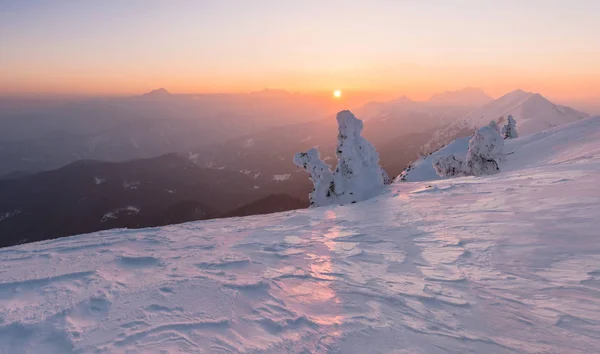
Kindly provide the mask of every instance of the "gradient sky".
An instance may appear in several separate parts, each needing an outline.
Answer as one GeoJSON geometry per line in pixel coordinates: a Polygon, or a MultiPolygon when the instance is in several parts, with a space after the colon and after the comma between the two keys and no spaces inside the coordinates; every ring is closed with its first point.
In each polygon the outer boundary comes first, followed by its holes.
{"type": "Polygon", "coordinates": [[[92,0],[86,1],[0,0],[0,93],[52,93],[119,94],[141,93],[157,87],[165,87],[174,93],[251,91],[268,87],[303,92],[329,91],[335,89],[406,94],[419,100],[437,91],[473,86],[481,87],[494,96],[519,88],[561,98],[588,99],[600,96],[600,0],[453,0],[428,1],[378,0],[361,1],[343,0],[92,0]]]}

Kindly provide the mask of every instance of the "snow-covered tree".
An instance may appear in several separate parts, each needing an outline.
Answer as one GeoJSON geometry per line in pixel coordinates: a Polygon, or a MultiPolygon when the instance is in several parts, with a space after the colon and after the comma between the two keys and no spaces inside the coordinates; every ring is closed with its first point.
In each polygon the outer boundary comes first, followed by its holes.
{"type": "Polygon", "coordinates": [[[361,136],[363,128],[363,120],[357,119],[350,111],[346,110],[338,113],[336,117],[338,124],[338,141],[336,150],[336,154],[338,159],[338,164],[334,174],[335,194],[339,197],[339,202],[343,204],[363,200],[372,197],[380,187],[384,185],[384,174],[379,164],[379,156],[373,145],[361,136]]]}
{"type": "Polygon", "coordinates": [[[389,178],[387,174],[379,165],[379,156],[372,144],[362,137],[363,122],[355,117],[350,111],[345,110],[338,113],[336,117],[338,124],[338,141],[336,149],[336,155],[338,159],[338,164],[332,175],[328,167],[320,158],[318,151],[313,149],[306,153],[295,154],[294,163],[308,171],[315,186],[314,191],[310,194],[311,206],[320,206],[330,204],[347,204],[367,199],[375,195],[385,183],[389,183],[389,178]]]}
{"type": "Polygon", "coordinates": [[[331,187],[333,183],[333,175],[328,164],[325,163],[320,157],[319,151],[315,148],[314,148],[306,152],[297,153],[294,158],[294,163],[305,170],[310,174],[309,178],[313,182],[314,188],[309,195],[310,202],[310,206],[321,206],[334,203],[334,197],[332,194],[331,187]]]}
{"type": "Polygon", "coordinates": [[[387,172],[382,168],[381,171],[383,182],[383,183],[387,185],[387,184],[391,184],[393,181],[389,176],[387,172]]]}
{"type": "Polygon", "coordinates": [[[500,129],[497,122],[494,120],[492,120],[489,124],[490,128],[491,127],[499,133],[500,133],[500,129]]]}
{"type": "Polygon", "coordinates": [[[498,131],[490,124],[478,129],[469,141],[469,147],[466,158],[454,154],[447,156],[441,156],[433,162],[433,167],[438,175],[444,177],[455,177],[472,175],[477,176],[494,174],[499,171],[499,162],[503,156],[504,140],[498,131]]]}
{"type": "Polygon", "coordinates": [[[442,177],[455,177],[464,176],[468,175],[465,158],[456,154],[450,154],[452,155],[441,156],[432,164],[437,174],[442,177]]]}
{"type": "Polygon", "coordinates": [[[516,128],[516,121],[513,117],[512,115],[508,115],[507,121],[506,125],[502,128],[502,136],[506,139],[513,139],[518,137],[518,134],[516,128]]]}
{"type": "Polygon", "coordinates": [[[502,156],[503,153],[504,141],[500,134],[495,129],[490,126],[485,126],[477,130],[477,131],[469,142],[469,149],[466,158],[466,172],[471,175],[477,176],[493,174],[498,172],[499,170],[498,162],[502,156]]]}

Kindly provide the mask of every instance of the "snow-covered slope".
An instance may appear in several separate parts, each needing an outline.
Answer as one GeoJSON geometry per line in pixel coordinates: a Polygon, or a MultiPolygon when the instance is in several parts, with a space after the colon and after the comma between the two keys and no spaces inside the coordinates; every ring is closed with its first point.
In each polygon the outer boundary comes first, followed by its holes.
{"type": "MultiPolygon", "coordinates": [[[[586,138],[599,136],[595,132],[600,116],[598,116],[551,129],[517,139],[505,140],[504,153],[510,155],[519,151],[521,155],[515,164],[513,157],[499,162],[501,171],[517,169],[531,165],[537,165],[549,162],[553,154],[573,147],[586,138]],[[545,148],[539,148],[536,144],[541,144],[545,148]],[[528,144],[536,145],[532,147],[528,144]]],[[[433,168],[433,164],[439,157],[454,154],[465,156],[468,150],[470,137],[463,137],[456,140],[432,154],[420,158],[395,179],[396,182],[420,182],[447,179],[438,175],[433,168]]]]}
{"type": "Polygon", "coordinates": [[[469,113],[453,123],[447,128],[440,131],[434,139],[436,141],[447,141],[461,135],[465,132],[470,131],[488,124],[493,120],[501,124],[505,123],[506,117],[510,114],[516,119],[518,130],[521,135],[527,135],[539,132],[557,126],[579,120],[588,117],[587,113],[580,112],[568,107],[555,104],[546,99],[538,93],[532,93],[519,90],[515,90],[469,113]]]}
{"type": "Polygon", "coordinates": [[[394,184],[384,194],[363,202],[341,207],[333,206],[254,217],[225,219],[143,230],[116,230],[0,249],[0,353],[55,353],[78,352],[113,353],[237,353],[241,352],[366,353],[593,353],[600,347],[600,218],[600,118],[581,121],[543,133],[506,142],[514,150],[505,163],[503,172],[491,177],[394,184]]]}

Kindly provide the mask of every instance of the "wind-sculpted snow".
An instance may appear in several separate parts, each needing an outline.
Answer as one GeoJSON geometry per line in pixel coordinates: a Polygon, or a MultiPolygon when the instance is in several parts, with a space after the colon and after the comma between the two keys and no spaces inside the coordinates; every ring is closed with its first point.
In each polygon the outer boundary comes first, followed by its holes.
{"type": "Polygon", "coordinates": [[[377,197],[353,205],[324,207],[262,216],[204,221],[154,229],[109,231],[0,249],[0,352],[13,353],[177,353],[594,353],[600,346],[600,243],[598,237],[600,206],[600,118],[540,134],[508,141],[515,150],[504,162],[506,169],[492,176],[459,178],[431,182],[393,184],[377,197]],[[577,130],[579,140],[564,139],[577,130]]]}

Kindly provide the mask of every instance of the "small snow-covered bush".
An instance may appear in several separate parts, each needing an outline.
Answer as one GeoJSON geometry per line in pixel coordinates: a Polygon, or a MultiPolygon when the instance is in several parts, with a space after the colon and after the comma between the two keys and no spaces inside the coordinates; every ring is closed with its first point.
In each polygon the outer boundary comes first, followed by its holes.
{"type": "Polygon", "coordinates": [[[389,183],[389,178],[387,174],[379,165],[379,156],[372,144],[362,137],[363,124],[362,120],[358,119],[349,111],[345,110],[338,113],[336,117],[338,124],[338,140],[336,150],[336,155],[338,159],[338,164],[330,179],[328,166],[320,159],[318,151],[313,149],[306,153],[297,153],[294,159],[295,164],[310,172],[315,188],[311,195],[311,206],[319,206],[331,204],[347,204],[367,199],[377,194],[380,189],[385,183],[389,183]]]}
{"type": "Polygon", "coordinates": [[[315,148],[314,148],[306,152],[297,153],[294,158],[294,163],[305,170],[310,174],[309,178],[313,183],[314,187],[313,191],[309,194],[310,206],[319,206],[332,204],[333,200],[333,196],[330,188],[333,183],[333,175],[328,164],[325,163],[320,157],[319,151],[315,148]]]}
{"type": "Polygon", "coordinates": [[[503,156],[504,140],[497,130],[491,124],[478,129],[469,141],[469,148],[465,159],[457,155],[442,156],[433,162],[433,167],[438,175],[444,177],[455,177],[472,175],[474,176],[489,175],[499,172],[499,167],[498,162],[503,156]]]}
{"type": "Polygon", "coordinates": [[[518,134],[516,128],[516,121],[513,117],[512,115],[508,115],[507,122],[507,123],[502,129],[502,136],[506,139],[513,139],[518,137],[518,134]]]}
{"type": "Polygon", "coordinates": [[[442,177],[456,177],[463,176],[467,175],[465,159],[457,154],[450,154],[452,155],[443,156],[434,161],[433,166],[437,174],[442,177]]]}
{"type": "Polygon", "coordinates": [[[466,171],[471,175],[477,176],[493,174],[499,171],[498,161],[502,156],[504,144],[504,141],[498,132],[493,128],[489,126],[486,126],[479,129],[471,139],[469,142],[469,149],[466,158],[466,171]]]}

